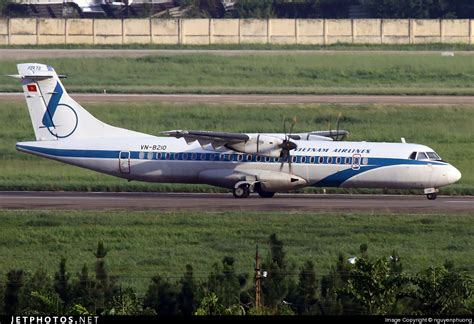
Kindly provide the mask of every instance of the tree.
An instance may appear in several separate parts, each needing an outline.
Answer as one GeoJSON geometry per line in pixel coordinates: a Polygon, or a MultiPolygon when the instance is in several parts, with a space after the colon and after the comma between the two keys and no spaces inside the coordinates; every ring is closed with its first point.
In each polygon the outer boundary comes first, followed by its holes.
{"type": "Polygon", "coordinates": [[[336,265],[331,267],[329,274],[322,277],[321,284],[321,307],[323,315],[332,315],[351,314],[351,311],[358,312],[353,305],[351,299],[346,296],[341,296],[337,293],[346,285],[349,278],[349,274],[351,269],[351,265],[343,255],[339,253],[336,265]]]}
{"type": "Polygon", "coordinates": [[[402,267],[401,259],[397,251],[393,250],[389,258],[389,263],[392,275],[393,274],[401,274],[403,270],[403,265],[402,267]]]}
{"type": "Polygon", "coordinates": [[[23,270],[11,270],[7,275],[7,285],[5,290],[4,301],[4,314],[11,316],[16,314],[19,306],[19,293],[24,284],[24,274],[23,270]]]}
{"type": "Polygon", "coordinates": [[[0,0],[0,15],[3,16],[4,16],[6,11],[7,7],[11,1],[12,0],[0,0]]]}
{"type": "Polygon", "coordinates": [[[62,302],[54,290],[51,278],[45,269],[42,266],[37,269],[33,275],[29,276],[25,276],[25,284],[22,288],[20,294],[20,303],[21,307],[20,312],[29,314],[34,313],[41,314],[46,307],[50,311],[62,309],[62,302]],[[48,297],[52,301],[51,304],[45,303],[44,299],[37,297],[42,296],[48,297]],[[54,306],[48,307],[53,304],[54,302],[54,306]]]}
{"type": "Polygon", "coordinates": [[[222,267],[215,263],[207,282],[207,288],[209,292],[214,292],[224,306],[225,307],[240,303],[240,294],[241,284],[239,280],[239,276],[235,273],[234,264],[235,260],[231,257],[226,256],[222,260],[222,267]]]}
{"type": "Polygon", "coordinates": [[[95,277],[96,277],[94,294],[95,306],[98,313],[101,313],[105,306],[108,301],[111,301],[114,294],[118,288],[115,284],[115,279],[110,277],[108,273],[107,266],[105,258],[108,252],[105,247],[101,240],[98,244],[97,250],[95,254],[96,259],[95,268],[95,277]]]}
{"type": "Polygon", "coordinates": [[[437,315],[441,316],[452,315],[469,314],[467,303],[473,292],[474,281],[459,272],[451,271],[444,267],[431,267],[416,275],[412,280],[416,287],[412,293],[414,300],[414,312],[418,315],[437,315]]]}
{"type": "Polygon", "coordinates": [[[171,284],[166,281],[162,279],[160,275],[155,275],[152,279],[145,296],[143,304],[145,308],[153,308],[158,315],[172,315],[176,313],[176,304],[177,292],[171,284]]]}
{"type": "Polygon", "coordinates": [[[407,18],[430,19],[434,19],[445,18],[449,19],[460,18],[467,18],[472,17],[472,13],[474,13],[474,7],[471,0],[458,0],[456,1],[448,0],[371,0],[366,0],[366,4],[370,11],[373,18],[407,18]]]}
{"type": "Polygon", "coordinates": [[[28,306],[26,309],[22,310],[22,313],[30,314],[43,315],[61,315],[65,313],[65,306],[59,295],[55,292],[50,290],[51,291],[41,291],[43,292],[35,291],[31,291],[28,306]]]}
{"type": "Polygon", "coordinates": [[[195,312],[196,306],[197,290],[197,286],[194,280],[193,273],[193,269],[191,265],[187,263],[186,270],[184,274],[179,283],[180,285],[180,291],[177,297],[177,307],[181,314],[186,315],[191,315],[195,312]]]}
{"type": "Polygon", "coordinates": [[[3,282],[1,280],[0,283],[0,314],[5,314],[4,310],[4,306],[5,288],[6,288],[3,282]]]}
{"type": "Polygon", "coordinates": [[[75,303],[79,304],[86,308],[90,310],[95,309],[94,300],[93,295],[94,295],[93,291],[95,286],[95,282],[89,275],[88,267],[85,263],[82,268],[80,273],[77,274],[77,280],[72,286],[72,295],[71,297],[75,303]]]}
{"type": "Polygon", "coordinates": [[[229,307],[226,307],[220,303],[219,299],[214,292],[210,292],[202,299],[194,315],[208,315],[206,316],[215,315],[245,315],[245,311],[241,305],[239,304],[230,305],[229,307]]]}
{"type": "Polygon", "coordinates": [[[102,313],[105,315],[156,315],[155,311],[149,308],[144,310],[138,297],[131,287],[123,290],[121,288],[118,293],[114,295],[109,303],[107,309],[102,313]]]}
{"type": "Polygon", "coordinates": [[[270,235],[269,242],[269,248],[270,252],[267,263],[262,265],[262,269],[266,269],[269,275],[262,281],[263,303],[267,306],[273,308],[277,308],[282,306],[283,301],[289,292],[289,287],[294,283],[289,279],[288,275],[290,268],[286,260],[286,253],[283,247],[283,241],[279,240],[274,233],[270,235]]]}
{"type": "Polygon", "coordinates": [[[275,17],[273,5],[274,1],[272,0],[239,0],[235,6],[235,10],[237,17],[242,18],[271,18],[275,17]]]}
{"type": "Polygon", "coordinates": [[[366,258],[359,258],[352,269],[346,286],[339,292],[343,295],[348,296],[358,303],[365,309],[365,313],[371,315],[385,315],[390,313],[397,300],[398,285],[394,284],[395,279],[391,274],[391,268],[389,263],[384,259],[380,259],[372,262],[366,258]]]}
{"type": "Polygon", "coordinates": [[[225,308],[221,303],[220,305],[219,300],[217,296],[214,292],[210,292],[208,295],[204,296],[204,297],[201,301],[198,308],[197,309],[195,315],[224,315],[225,313],[225,308]]]}
{"type": "Polygon", "coordinates": [[[59,271],[55,273],[54,282],[54,289],[59,295],[62,300],[65,304],[69,304],[71,297],[71,286],[69,280],[70,280],[70,276],[67,271],[66,266],[66,258],[62,256],[59,266],[59,271]]]}
{"type": "Polygon", "coordinates": [[[318,284],[319,284],[316,275],[313,261],[307,260],[301,268],[299,274],[299,280],[295,290],[293,293],[294,297],[289,298],[292,304],[296,307],[298,314],[320,314],[319,303],[317,296],[318,284]]]}
{"type": "Polygon", "coordinates": [[[101,240],[98,244],[97,250],[95,254],[96,260],[95,270],[96,274],[96,278],[103,288],[108,287],[109,283],[109,277],[107,272],[105,258],[107,254],[107,250],[106,250],[102,241],[101,240]]]}

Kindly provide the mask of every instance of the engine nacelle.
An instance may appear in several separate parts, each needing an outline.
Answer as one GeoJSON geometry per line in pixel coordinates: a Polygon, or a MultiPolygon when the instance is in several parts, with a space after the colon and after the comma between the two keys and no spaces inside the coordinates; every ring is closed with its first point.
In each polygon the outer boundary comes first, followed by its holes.
{"type": "Polygon", "coordinates": [[[262,171],[257,175],[257,179],[260,183],[261,189],[268,192],[275,192],[292,190],[304,187],[308,184],[306,180],[298,176],[286,173],[270,171],[262,171]]]}
{"type": "Polygon", "coordinates": [[[260,134],[251,138],[245,142],[241,142],[234,144],[228,144],[225,146],[231,149],[242,153],[255,154],[272,157],[280,157],[281,151],[281,146],[284,140],[277,137],[266,135],[260,135],[260,134]]]}

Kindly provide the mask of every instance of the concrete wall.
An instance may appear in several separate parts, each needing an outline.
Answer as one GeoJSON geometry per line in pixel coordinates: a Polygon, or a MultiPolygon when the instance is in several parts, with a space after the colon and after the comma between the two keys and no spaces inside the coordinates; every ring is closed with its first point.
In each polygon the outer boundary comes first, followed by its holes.
{"type": "Polygon", "coordinates": [[[242,44],[246,43],[261,44],[327,44],[342,43],[387,44],[449,43],[474,44],[474,20],[428,20],[409,19],[402,20],[386,19],[235,19],[57,19],[0,19],[0,45],[70,44],[242,44]]]}

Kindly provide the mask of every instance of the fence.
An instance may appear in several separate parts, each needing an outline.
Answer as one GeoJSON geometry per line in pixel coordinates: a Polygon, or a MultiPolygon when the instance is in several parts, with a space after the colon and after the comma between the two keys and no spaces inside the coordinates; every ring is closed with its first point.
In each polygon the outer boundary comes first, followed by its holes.
{"type": "Polygon", "coordinates": [[[443,43],[455,43],[474,44],[474,20],[465,19],[447,20],[387,19],[160,19],[156,18],[148,19],[46,19],[18,18],[0,20],[0,45],[80,44],[246,44],[250,43],[265,44],[307,44],[322,45],[338,43],[395,44],[443,43]]]}

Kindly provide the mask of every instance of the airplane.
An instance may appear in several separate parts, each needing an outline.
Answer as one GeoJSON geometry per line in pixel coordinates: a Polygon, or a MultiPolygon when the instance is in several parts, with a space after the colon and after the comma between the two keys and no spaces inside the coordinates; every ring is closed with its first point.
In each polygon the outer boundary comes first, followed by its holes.
{"type": "Polygon", "coordinates": [[[239,133],[193,130],[173,130],[161,132],[162,137],[111,126],[95,118],[68,95],[60,79],[65,76],[58,75],[51,66],[35,63],[17,64],[18,75],[9,75],[21,81],[35,135],[36,141],[20,142],[15,145],[17,150],[129,180],[164,183],[206,184],[231,189],[235,198],[245,198],[255,191],[261,198],[272,198],[276,192],[286,192],[309,187],[423,189],[428,199],[435,200],[440,187],[456,183],[461,177],[461,173],[452,165],[442,160],[434,150],[424,145],[407,143],[403,140],[398,143],[348,141],[338,140],[349,133],[344,130],[315,131],[297,134],[285,133],[239,133]]]}

